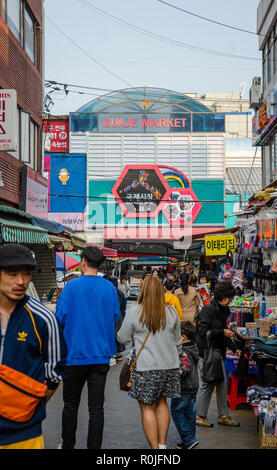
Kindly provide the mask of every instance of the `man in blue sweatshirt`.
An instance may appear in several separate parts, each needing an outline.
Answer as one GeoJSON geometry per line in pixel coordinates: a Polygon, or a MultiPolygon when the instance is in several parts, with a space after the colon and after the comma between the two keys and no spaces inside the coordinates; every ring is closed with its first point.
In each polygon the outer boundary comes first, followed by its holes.
{"type": "Polygon", "coordinates": [[[102,252],[98,247],[87,246],[83,251],[81,257],[80,269],[83,275],[68,282],[61,293],[57,304],[56,315],[62,326],[68,351],[66,363],[66,378],[63,385],[63,394],[64,406],[62,418],[62,442],[60,449],[73,449],[75,445],[79,404],[83,387],[87,381],[88,388],[89,426],[88,430],[87,449],[101,449],[104,423],[104,393],[107,373],[109,369],[110,358],[115,354],[115,330],[116,324],[120,317],[119,301],[116,289],[111,282],[97,275],[98,270],[104,259],[102,252]]]}

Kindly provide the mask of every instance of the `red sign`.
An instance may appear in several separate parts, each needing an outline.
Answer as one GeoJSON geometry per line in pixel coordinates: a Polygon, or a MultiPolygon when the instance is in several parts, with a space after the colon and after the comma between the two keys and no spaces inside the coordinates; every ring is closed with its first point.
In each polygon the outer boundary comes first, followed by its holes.
{"type": "Polygon", "coordinates": [[[60,153],[65,153],[69,151],[69,120],[48,120],[43,122],[43,126],[46,136],[45,140],[47,141],[50,140],[50,150],[48,147],[47,151],[55,153],[62,152],[60,153]]]}
{"type": "Polygon", "coordinates": [[[159,211],[162,200],[166,199],[170,189],[165,179],[157,165],[127,165],[112,190],[112,192],[123,211],[124,215],[128,217],[156,217],[159,211]]]}
{"type": "Polygon", "coordinates": [[[162,204],[162,210],[170,224],[174,226],[192,225],[197,216],[201,210],[202,206],[194,192],[191,187],[187,188],[181,188],[171,189],[169,196],[168,201],[162,204]]]}

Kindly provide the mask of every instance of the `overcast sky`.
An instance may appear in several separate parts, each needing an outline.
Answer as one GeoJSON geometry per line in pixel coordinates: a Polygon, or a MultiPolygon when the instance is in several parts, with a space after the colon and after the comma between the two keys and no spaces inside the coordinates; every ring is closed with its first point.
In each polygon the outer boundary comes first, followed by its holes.
{"type": "MultiPolygon", "coordinates": [[[[195,92],[200,95],[209,92],[239,92],[242,82],[247,82],[243,98],[247,99],[253,76],[261,76],[261,53],[258,49],[258,36],[217,25],[172,8],[156,0],[45,0],[46,13],[45,42],[46,52],[45,79],[69,84],[86,86],[111,90],[148,85],[183,92],[195,92]],[[85,5],[91,5],[123,21],[148,31],[144,34],[130,29],[97,12],[85,5]],[[193,46],[223,53],[258,59],[234,58],[195,51],[187,46],[193,46]],[[182,44],[182,46],[168,43],[149,36],[149,32],[168,38],[182,44]]],[[[225,24],[255,32],[258,0],[166,0],[171,4],[225,24]]],[[[106,92],[95,90],[78,90],[96,95],[70,93],[66,96],[62,91],[51,94],[55,104],[51,111],[52,114],[67,114],[106,92]]]]}

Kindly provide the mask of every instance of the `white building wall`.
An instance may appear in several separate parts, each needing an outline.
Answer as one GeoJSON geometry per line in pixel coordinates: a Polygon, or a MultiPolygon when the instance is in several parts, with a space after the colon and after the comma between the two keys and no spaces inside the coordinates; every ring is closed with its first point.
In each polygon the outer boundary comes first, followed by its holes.
{"type": "Polygon", "coordinates": [[[186,174],[189,179],[205,178],[224,178],[225,170],[225,135],[220,133],[200,134],[115,134],[71,133],[70,138],[70,152],[77,153],[87,153],[87,165],[88,179],[109,179],[113,180],[118,178],[126,165],[155,164],[172,166],[186,174]]]}

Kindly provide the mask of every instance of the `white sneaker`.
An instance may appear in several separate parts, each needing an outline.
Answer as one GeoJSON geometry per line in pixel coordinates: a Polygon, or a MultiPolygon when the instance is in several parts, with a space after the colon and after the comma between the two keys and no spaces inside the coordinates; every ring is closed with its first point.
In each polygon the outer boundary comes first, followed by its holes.
{"type": "Polygon", "coordinates": [[[110,360],[110,364],[108,365],[112,366],[116,365],[116,358],[114,357],[113,356],[110,360]]]}
{"type": "Polygon", "coordinates": [[[167,445],[159,444],[159,449],[167,449],[167,445]]]}
{"type": "Polygon", "coordinates": [[[58,449],[63,449],[62,444],[63,443],[60,443],[57,448],[58,449]]]}

